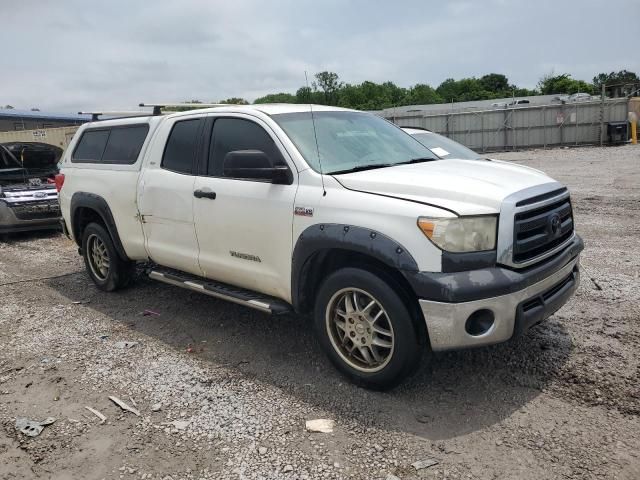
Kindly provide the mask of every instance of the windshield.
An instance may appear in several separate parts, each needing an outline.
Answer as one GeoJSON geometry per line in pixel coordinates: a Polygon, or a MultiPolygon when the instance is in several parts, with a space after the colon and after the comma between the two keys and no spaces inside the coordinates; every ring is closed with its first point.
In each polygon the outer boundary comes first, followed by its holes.
{"type": "Polygon", "coordinates": [[[314,170],[322,173],[335,174],[362,169],[390,166],[417,161],[438,159],[427,148],[397,127],[375,115],[358,112],[339,111],[329,112],[314,112],[315,130],[310,112],[303,112],[284,114],[276,114],[272,116],[293,142],[307,162],[314,170]]]}
{"type": "Polygon", "coordinates": [[[412,136],[428,148],[440,158],[473,159],[473,160],[481,158],[479,154],[461,144],[439,134],[428,132],[417,133],[412,136]]]}

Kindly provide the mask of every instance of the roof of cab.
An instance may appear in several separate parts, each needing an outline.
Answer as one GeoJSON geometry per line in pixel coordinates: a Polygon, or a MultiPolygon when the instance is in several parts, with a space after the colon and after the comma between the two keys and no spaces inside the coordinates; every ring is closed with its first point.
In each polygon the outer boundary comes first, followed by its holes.
{"type": "Polygon", "coordinates": [[[271,115],[285,113],[309,112],[312,106],[314,112],[337,111],[356,112],[356,110],[320,105],[298,104],[265,104],[243,105],[231,105],[225,106],[202,108],[197,108],[180,112],[173,112],[167,111],[162,115],[134,116],[114,118],[107,118],[96,121],[85,123],[83,129],[90,128],[107,127],[140,123],[148,123],[152,124],[160,121],[164,118],[172,118],[199,114],[216,113],[225,113],[260,112],[267,115],[271,115]]]}
{"type": "Polygon", "coordinates": [[[357,111],[350,109],[321,105],[299,104],[290,104],[283,103],[279,104],[263,104],[241,105],[233,105],[207,108],[191,110],[180,112],[171,113],[172,116],[191,115],[195,113],[207,113],[222,112],[233,113],[258,111],[268,115],[290,113],[309,112],[312,107],[314,112],[333,111],[357,111]]]}

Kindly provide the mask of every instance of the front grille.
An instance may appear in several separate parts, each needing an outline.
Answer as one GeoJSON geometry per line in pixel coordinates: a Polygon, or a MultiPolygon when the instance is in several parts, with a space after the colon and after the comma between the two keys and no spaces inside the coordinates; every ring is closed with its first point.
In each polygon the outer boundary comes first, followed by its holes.
{"type": "Polygon", "coordinates": [[[35,220],[40,219],[55,218],[60,216],[60,209],[57,198],[52,200],[42,201],[29,201],[11,205],[11,209],[18,220],[35,220]]]}
{"type": "Polygon", "coordinates": [[[540,256],[566,242],[573,234],[574,226],[570,198],[566,197],[550,204],[515,214],[514,222],[513,263],[522,263],[540,256]]]}

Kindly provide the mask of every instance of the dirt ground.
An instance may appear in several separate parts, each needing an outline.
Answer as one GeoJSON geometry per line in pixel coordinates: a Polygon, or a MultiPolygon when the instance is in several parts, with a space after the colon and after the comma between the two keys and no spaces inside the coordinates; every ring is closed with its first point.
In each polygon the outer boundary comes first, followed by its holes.
{"type": "Polygon", "coordinates": [[[321,352],[305,319],[293,316],[277,318],[142,278],[125,291],[105,295],[90,283],[74,245],[60,234],[17,235],[0,244],[0,479],[54,478],[59,479],[309,479],[313,478],[386,479],[442,478],[459,479],[639,479],[640,473],[640,146],[517,152],[493,155],[546,171],[572,189],[577,229],[585,240],[582,283],[576,295],[560,312],[512,344],[438,355],[401,388],[382,394],[350,386],[332,367],[321,352]],[[27,437],[15,429],[16,417],[58,419],[37,437],[27,437]],[[320,418],[335,420],[334,433],[305,432],[305,420],[320,418]],[[114,395],[140,411],[140,416],[122,410],[107,397],[114,395]],[[411,463],[431,459],[439,463],[417,471],[411,463]],[[84,406],[92,407],[108,417],[104,424],[84,406]]]}

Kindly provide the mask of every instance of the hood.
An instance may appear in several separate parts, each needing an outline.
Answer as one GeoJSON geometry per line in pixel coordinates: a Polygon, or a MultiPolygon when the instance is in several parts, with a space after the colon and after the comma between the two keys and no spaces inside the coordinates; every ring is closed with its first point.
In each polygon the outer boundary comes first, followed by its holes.
{"type": "Polygon", "coordinates": [[[460,215],[473,215],[499,213],[502,202],[507,196],[524,189],[552,182],[557,186],[554,180],[537,170],[511,163],[492,160],[468,160],[449,159],[423,163],[402,165],[334,176],[344,187],[354,190],[425,203],[451,210],[460,215]]]}

